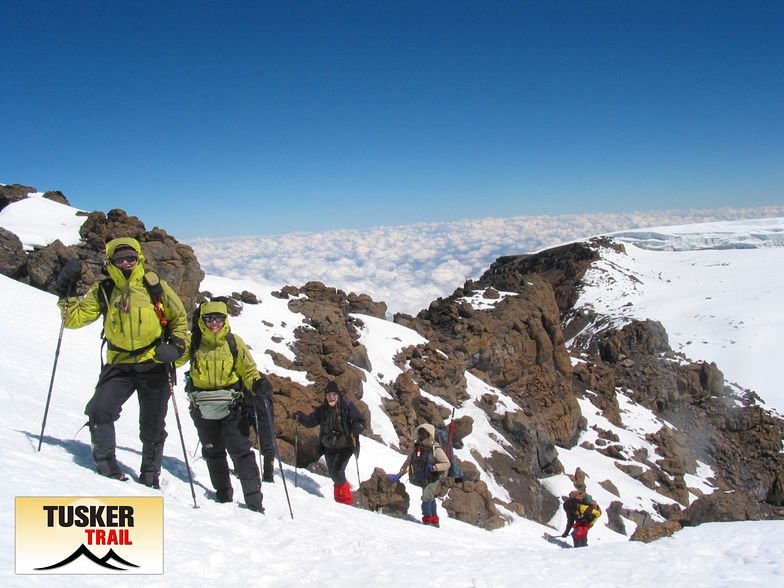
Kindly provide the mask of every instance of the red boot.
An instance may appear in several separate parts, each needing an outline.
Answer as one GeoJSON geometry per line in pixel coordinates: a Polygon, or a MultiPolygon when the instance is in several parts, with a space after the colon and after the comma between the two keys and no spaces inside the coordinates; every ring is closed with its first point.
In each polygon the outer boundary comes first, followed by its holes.
{"type": "Polygon", "coordinates": [[[350,488],[349,482],[345,482],[344,484],[335,486],[336,490],[336,501],[348,505],[353,505],[353,497],[350,488]]]}
{"type": "Polygon", "coordinates": [[[429,516],[430,520],[429,524],[436,527],[440,527],[440,523],[438,515],[431,515],[433,516],[429,516]]]}

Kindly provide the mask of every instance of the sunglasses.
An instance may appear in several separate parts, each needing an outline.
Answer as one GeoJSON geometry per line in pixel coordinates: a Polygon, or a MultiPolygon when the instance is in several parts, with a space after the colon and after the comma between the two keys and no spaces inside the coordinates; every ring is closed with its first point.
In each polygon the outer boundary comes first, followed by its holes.
{"type": "Polygon", "coordinates": [[[138,260],[138,256],[134,254],[128,255],[122,255],[111,258],[111,263],[116,266],[118,266],[124,263],[136,263],[138,260]]]}
{"type": "Polygon", "coordinates": [[[210,323],[224,323],[226,319],[225,315],[217,313],[211,313],[203,316],[204,323],[212,322],[210,323]]]}

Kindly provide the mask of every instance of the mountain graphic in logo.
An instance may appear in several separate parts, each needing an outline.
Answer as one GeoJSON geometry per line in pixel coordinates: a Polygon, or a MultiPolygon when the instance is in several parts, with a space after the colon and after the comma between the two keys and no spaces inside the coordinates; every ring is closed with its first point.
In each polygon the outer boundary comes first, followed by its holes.
{"type": "Polygon", "coordinates": [[[100,566],[111,570],[126,571],[127,568],[117,567],[111,563],[112,561],[130,567],[137,568],[138,566],[125,560],[119,556],[111,549],[100,559],[94,554],[83,544],[69,556],[57,563],[44,567],[35,568],[35,570],[49,570],[59,568],[69,564],[82,556],[83,556],[100,566]]]}

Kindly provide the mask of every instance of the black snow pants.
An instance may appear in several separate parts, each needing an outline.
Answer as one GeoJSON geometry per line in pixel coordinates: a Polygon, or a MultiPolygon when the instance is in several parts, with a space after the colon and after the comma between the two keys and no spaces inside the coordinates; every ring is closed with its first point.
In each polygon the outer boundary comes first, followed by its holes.
{"type": "Polygon", "coordinates": [[[260,488],[259,472],[249,439],[241,433],[238,424],[240,416],[238,410],[234,409],[224,419],[209,420],[202,417],[197,408],[191,406],[190,413],[197,430],[202,447],[202,455],[207,465],[212,485],[219,495],[227,493],[231,487],[230,472],[226,456],[227,451],[232,460],[246,499],[249,495],[259,492],[260,488]]]}
{"type": "Polygon", "coordinates": [[[142,456],[140,481],[146,483],[154,481],[156,486],[160,471],[164,444],[167,434],[165,430],[165,420],[168,408],[169,384],[165,366],[154,361],[135,364],[106,364],[102,370],[93,396],[85,408],[91,435],[92,452],[98,474],[114,477],[121,473],[116,460],[116,442],[114,422],[118,420],[124,403],[136,392],[139,404],[139,437],[142,443],[142,456]]]}

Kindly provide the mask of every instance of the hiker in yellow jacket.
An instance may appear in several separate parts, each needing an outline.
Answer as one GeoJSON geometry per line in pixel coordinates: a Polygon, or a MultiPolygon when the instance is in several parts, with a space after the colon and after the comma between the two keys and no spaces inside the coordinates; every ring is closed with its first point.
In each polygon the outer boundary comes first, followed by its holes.
{"type": "Polygon", "coordinates": [[[587,538],[589,529],[594,525],[601,515],[601,509],[591,496],[581,491],[572,491],[568,497],[564,497],[564,503],[563,507],[567,515],[567,526],[561,537],[566,537],[573,528],[572,534],[574,547],[583,547],[587,546],[587,538]]]}
{"type": "Polygon", "coordinates": [[[105,248],[105,266],[111,279],[95,284],[82,299],[72,296],[82,270],[79,261],[69,261],[58,276],[57,287],[66,328],[79,328],[89,325],[103,315],[104,338],[107,344],[107,363],[103,366],[93,395],[85,408],[91,437],[92,454],[99,474],[113,479],[128,480],[115,459],[116,442],[114,422],[119,418],[123,404],[136,392],[139,404],[139,422],[142,453],[139,482],[158,489],[164,442],[166,437],[165,424],[169,394],[169,380],[166,366],[184,352],[187,327],[186,312],[180,299],[168,284],[152,272],[145,273],[144,265],[145,259],[139,242],[132,238],[119,238],[110,241],[105,248]]]}
{"type": "MultiPolygon", "coordinates": [[[[250,411],[255,411],[258,405],[271,405],[271,386],[268,380],[260,374],[245,342],[230,330],[227,305],[224,301],[214,300],[202,304],[195,315],[185,354],[177,361],[177,366],[190,362],[186,388],[190,402],[190,414],[197,429],[202,448],[202,455],[207,465],[211,481],[216,493],[216,502],[233,502],[233,490],[226,453],[230,454],[242,488],[246,505],[253,511],[264,513],[260,476],[249,438],[247,416],[243,416],[243,404],[250,404],[250,411]]],[[[265,457],[265,467],[273,468],[272,460],[267,463],[265,457]]]]}

